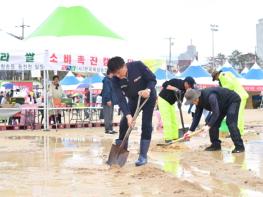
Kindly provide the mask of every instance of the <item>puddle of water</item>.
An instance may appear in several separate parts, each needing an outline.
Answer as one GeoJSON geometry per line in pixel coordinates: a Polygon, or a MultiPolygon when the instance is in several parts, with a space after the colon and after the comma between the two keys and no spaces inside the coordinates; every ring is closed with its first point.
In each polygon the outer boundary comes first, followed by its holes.
{"type": "Polygon", "coordinates": [[[217,152],[213,152],[212,155],[215,159],[221,160],[225,163],[233,163],[241,165],[241,169],[248,170],[254,172],[255,175],[259,177],[263,177],[263,141],[252,141],[247,144],[246,145],[246,150],[244,154],[232,154],[230,150],[225,150],[217,152]]]}
{"type": "MultiPolygon", "coordinates": [[[[240,187],[234,184],[228,184],[215,178],[210,175],[210,171],[201,170],[196,166],[192,166],[185,164],[180,163],[182,153],[179,151],[171,153],[169,152],[154,153],[151,155],[153,159],[153,163],[160,165],[164,171],[172,174],[181,179],[186,180],[190,182],[199,184],[203,189],[210,191],[214,191],[219,190],[226,195],[230,193],[234,196],[263,196],[263,193],[251,190],[247,190],[240,187]]],[[[246,146],[246,152],[243,154],[232,154],[230,150],[226,150],[214,152],[211,152],[211,156],[215,159],[223,161],[225,163],[234,163],[240,165],[240,168],[244,170],[249,170],[255,173],[256,176],[263,177],[263,141],[250,141],[246,146]]]]}
{"type": "Polygon", "coordinates": [[[251,190],[247,189],[241,189],[240,196],[243,197],[251,197],[249,196],[254,197],[262,197],[263,195],[263,193],[261,192],[251,190]]]}
{"type": "MultiPolygon", "coordinates": [[[[37,137],[16,137],[7,137],[8,143],[1,144],[0,151],[0,196],[15,196],[19,194],[19,196],[47,196],[51,193],[56,196],[60,196],[62,192],[67,192],[69,196],[84,196],[80,193],[91,193],[101,187],[99,183],[103,181],[104,191],[109,192],[111,188],[122,187],[113,184],[112,180],[102,174],[106,172],[105,155],[108,155],[112,141],[106,141],[96,137],[96,136],[88,138],[82,137],[73,137],[67,136],[62,138],[48,137],[43,136],[37,137]],[[98,180],[91,180],[86,177],[90,174],[98,174],[98,180]],[[98,187],[93,188],[96,181],[98,182],[98,187]],[[14,144],[9,144],[11,140],[14,144]],[[23,180],[23,184],[21,186],[21,180],[23,180]],[[14,188],[14,185],[19,186],[14,188]]],[[[250,196],[263,195],[262,193],[251,190],[245,190],[233,184],[227,184],[212,177],[209,171],[202,170],[195,166],[180,163],[182,153],[179,151],[173,153],[165,152],[153,153],[151,156],[152,162],[162,166],[164,171],[168,172],[179,178],[200,185],[204,190],[216,192],[218,189],[221,193],[226,195],[230,193],[236,196],[250,196]]],[[[246,145],[246,154],[231,154],[229,150],[224,150],[220,152],[215,152],[211,154],[213,158],[220,160],[226,163],[235,163],[240,165],[242,169],[251,169],[258,176],[263,176],[263,150],[263,141],[252,141],[246,145]]],[[[140,185],[135,184],[129,187],[134,196],[142,196],[142,193],[148,190],[140,185]]],[[[156,190],[153,189],[151,194],[160,192],[157,187],[156,190]]]]}
{"type": "Polygon", "coordinates": [[[86,176],[88,176],[87,172],[91,172],[103,169],[107,169],[103,155],[107,155],[109,150],[107,147],[111,145],[111,141],[102,141],[95,137],[88,138],[78,137],[67,137],[59,138],[42,136],[38,137],[21,137],[17,136],[13,137],[0,138],[2,143],[0,148],[0,196],[51,196],[49,195],[60,196],[66,191],[69,196],[83,196],[83,192],[87,194],[90,191],[85,186],[87,183],[86,176]]]}

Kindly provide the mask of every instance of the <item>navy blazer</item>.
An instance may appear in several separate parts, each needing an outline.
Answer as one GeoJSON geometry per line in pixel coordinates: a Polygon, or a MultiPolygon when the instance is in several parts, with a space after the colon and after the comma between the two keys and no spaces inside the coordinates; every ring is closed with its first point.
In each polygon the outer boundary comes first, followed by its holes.
{"type": "Polygon", "coordinates": [[[112,81],[113,83],[113,87],[115,91],[119,106],[124,114],[125,115],[130,114],[130,110],[129,108],[125,96],[129,99],[138,99],[138,92],[145,89],[149,88],[151,91],[150,97],[156,97],[156,93],[155,86],[157,82],[156,79],[155,75],[150,71],[148,67],[144,65],[141,61],[135,61],[126,64],[128,69],[128,71],[127,78],[123,79],[120,79],[116,77],[113,77],[112,81]]]}

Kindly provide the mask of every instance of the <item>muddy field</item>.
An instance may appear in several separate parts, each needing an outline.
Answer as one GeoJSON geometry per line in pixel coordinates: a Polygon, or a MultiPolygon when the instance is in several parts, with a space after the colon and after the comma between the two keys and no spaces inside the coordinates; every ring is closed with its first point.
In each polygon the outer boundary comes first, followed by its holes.
{"type": "MultiPolygon", "coordinates": [[[[122,168],[114,167],[110,168],[105,164],[112,142],[118,135],[105,135],[103,128],[51,131],[47,132],[39,131],[9,131],[0,133],[0,196],[23,196],[33,196],[37,197],[54,196],[72,197],[91,196],[170,196],[249,196],[263,196],[263,110],[246,110],[246,132],[244,139],[247,153],[239,154],[230,154],[233,147],[231,139],[222,137],[222,151],[216,152],[204,152],[203,150],[209,143],[209,137],[203,134],[194,138],[189,142],[178,143],[166,148],[155,146],[162,141],[162,132],[154,131],[153,138],[149,154],[149,164],[142,167],[135,167],[134,162],[137,158],[140,130],[133,130],[129,146],[130,153],[127,164],[122,168]]],[[[185,113],[186,123],[190,123],[190,117],[185,113]]],[[[139,121],[136,128],[141,128],[139,121]]]]}

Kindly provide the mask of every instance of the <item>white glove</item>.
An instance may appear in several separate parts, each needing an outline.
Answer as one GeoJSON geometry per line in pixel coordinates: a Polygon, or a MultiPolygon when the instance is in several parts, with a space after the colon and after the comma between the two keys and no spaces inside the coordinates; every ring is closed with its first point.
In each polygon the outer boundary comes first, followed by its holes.
{"type": "Polygon", "coordinates": [[[210,130],[210,126],[206,125],[203,127],[202,126],[202,130],[205,132],[208,132],[210,130]]]}
{"type": "Polygon", "coordinates": [[[187,131],[184,135],[184,137],[183,135],[184,140],[189,141],[190,139],[190,135],[192,132],[191,131],[187,131]]]}

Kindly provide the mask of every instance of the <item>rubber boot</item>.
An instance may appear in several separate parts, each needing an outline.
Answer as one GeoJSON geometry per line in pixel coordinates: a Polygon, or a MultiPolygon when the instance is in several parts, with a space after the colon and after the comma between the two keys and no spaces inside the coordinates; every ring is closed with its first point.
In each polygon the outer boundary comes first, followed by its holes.
{"type": "Polygon", "coordinates": [[[135,163],[135,165],[138,166],[145,165],[147,162],[147,154],[150,144],[150,140],[141,140],[140,145],[140,152],[138,160],[135,163]]]}
{"type": "MultiPolygon", "coordinates": [[[[115,144],[120,146],[122,142],[123,141],[119,139],[115,139],[115,144]]],[[[128,146],[128,142],[126,142],[125,146],[124,144],[124,149],[126,149],[127,151],[128,146]]]]}

